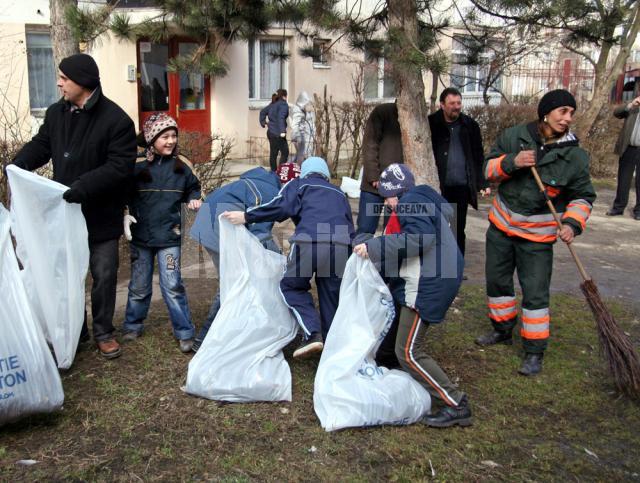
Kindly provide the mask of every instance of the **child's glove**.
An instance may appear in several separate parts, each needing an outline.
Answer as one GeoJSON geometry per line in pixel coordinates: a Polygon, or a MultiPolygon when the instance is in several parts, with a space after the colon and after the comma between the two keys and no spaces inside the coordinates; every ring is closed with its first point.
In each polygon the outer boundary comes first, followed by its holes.
{"type": "Polygon", "coordinates": [[[137,220],[132,216],[127,214],[126,216],[125,214],[123,221],[124,231],[125,237],[127,241],[132,241],[131,224],[137,223],[137,220]]]}

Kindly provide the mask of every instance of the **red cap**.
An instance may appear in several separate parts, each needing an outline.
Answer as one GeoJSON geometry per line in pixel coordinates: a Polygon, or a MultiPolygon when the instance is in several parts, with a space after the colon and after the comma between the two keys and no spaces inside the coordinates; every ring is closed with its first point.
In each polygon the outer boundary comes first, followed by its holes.
{"type": "Polygon", "coordinates": [[[300,167],[297,163],[283,163],[278,166],[276,173],[280,180],[283,185],[291,180],[299,177],[301,172],[300,167]]]}

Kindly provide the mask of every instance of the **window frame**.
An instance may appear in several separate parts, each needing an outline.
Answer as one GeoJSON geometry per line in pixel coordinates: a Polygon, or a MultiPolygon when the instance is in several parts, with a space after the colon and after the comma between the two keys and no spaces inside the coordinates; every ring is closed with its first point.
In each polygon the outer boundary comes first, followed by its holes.
{"type": "Polygon", "coordinates": [[[28,90],[31,89],[28,79],[29,75],[29,49],[28,34],[46,35],[49,37],[49,41],[51,45],[52,64],[54,69],[54,75],[52,80],[52,84],[55,88],[58,95],[54,96],[55,100],[49,104],[42,107],[32,107],[31,93],[28,91],[29,103],[29,109],[32,116],[39,118],[43,118],[49,106],[61,98],[57,89],[57,79],[58,71],[53,58],[53,51],[50,31],[47,25],[36,24],[25,24],[25,38],[24,36],[25,54],[27,57],[27,80],[28,90]]]}
{"type": "MultiPolygon", "coordinates": [[[[377,63],[377,97],[367,97],[366,89],[364,89],[363,95],[366,102],[387,102],[392,100],[396,98],[396,95],[389,97],[384,97],[385,73],[385,64],[386,60],[384,56],[375,56],[371,54],[371,57],[376,59],[377,63]]],[[[364,56],[365,56],[364,60],[365,64],[372,64],[375,62],[368,62],[367,60],[368,52],[365,52],[364,56]]],[[[395,84],[394,86],[394,92],[395,90],[395,84]]]]}
{"type": "MultiPolygon", "coordinates": [[[[253,94],[259,96],[260,94],[260,43],[264,41],[275,41],[282,42],[283,50],[286,50],[288,39],[280,37],[257,37],[259,38],[249,40],[247,46],[247,65],[249,69],[250,55],[250,49],[253,48],[253,85],[249,86],[248,99],[251,107],[262,107],[271,103],[271,98],[251,97],[251,89],[253,90],[253,94]]],[[[282,60],[282,71],[281,75],[282,77],[281,88],[288,90],[288,80],[289,60],[282,60]]],[[[249,82],[251,82],[251,76],[248,71],[249,82]]]]}
{"type": "Polygon", "coordinates": [[[330,48],[325,50],[326,46],[330,45],[331,41],[328,39],[314,39],[312,44],[314,53],[316,49],[316,45],[318,45],[318,56],[321,60],[316,60],[316,56],[312,56],[312,64],[313,68],[322,69],[327,69],[331,68],[331,53],[330,48]]]}
{"type": "MultiPolygon", "coordinates": [[[[454,35],[452,39],[450,76],[450,83],[461,91],[462,94],[477,95],[484,93],[484,88],[481,83],[486,77],[489,67],[484,64],[469,64],[456,62],[455,56],[466,56],[468,52],[464,43],[464,36],[458,35],[454,35]],[[458,85],[454,83],[454,77],[462,77],[463,85],[458,85]],[[461,76],[454,74],[455,66],[462,69],[463,75],[461,76]],[[473,90],[468,90],[469,87],[473,87],[473,90]]],[[[499,92],[491,85],[488,90],[488,95],[499,96],[499,92]]],[[[487,52],[480,52],[479,58],[490,60],[492,55],[487,52]]],[[[500,89],[502,86],[504,75],[501,75],[494,84],[500,89]]]]}

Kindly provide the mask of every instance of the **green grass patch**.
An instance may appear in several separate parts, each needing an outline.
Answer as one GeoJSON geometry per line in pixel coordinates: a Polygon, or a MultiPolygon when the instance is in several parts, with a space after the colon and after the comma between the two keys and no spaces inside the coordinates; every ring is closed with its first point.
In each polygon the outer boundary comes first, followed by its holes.
{"type": "MultiPolygon", "coordinates": [[[[125,346],[122,358],[106,362],[93,350],[79,353],[73,368],[62,375],[66,398],[62,413],[27,419],[0,429],[0,481],[79,480],[87,481],[180,480],[252,481],[257,480],[389,481],[566,480],[635,480],[640,473],[640,408],[617,394],[600,358],[593,318],[583,299],[564,295],[552,296],[552,336],[541,376],[531,379],[516,375],[523,354],[518,336],[514,345],[482,349],[474,345],[473,338],[489,329],[483,288],[466,284],[449,313],[447,322],[428,331],[430,352],[469,395],[475,420],[470,429],[437,430],[420,426],[349,429],[333,433],[323,432],[313,410],[313,380],[318,361],[291,361],[291,347],[286,350],[293,376],[293,403],[224,404],[192,397],[181,392],[190,358],[180,354],[173,338],[162,302],[154,303],[146,332],[140,340],[125,346]],[[29,468],[14,464],[22,458],[39,461],[29,468]]],[[[621,304],[609,304],[615,316],[636,341],[640,337],[638,325],[630,323],[634,315],[621,304]]],[[[196,320],[203,320],[209,304],[208,297],[196,297],[192,309],[196,320]]]]}

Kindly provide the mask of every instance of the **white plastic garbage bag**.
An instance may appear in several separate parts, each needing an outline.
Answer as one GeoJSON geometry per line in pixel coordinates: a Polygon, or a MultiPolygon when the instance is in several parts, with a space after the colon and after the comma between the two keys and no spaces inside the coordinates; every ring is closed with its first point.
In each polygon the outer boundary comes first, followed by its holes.
{"type": "Polygon", "coordinates": [[[340,303],[328,334],[315,378],[314,393],[314,408],[323,428],[328,432],[348,427],[362,427],[378,425],[400,425],[414,423],[430,409],[431,401],[428,392],[405,372],[377,366],[374,359],[377,350],[392,324],[395,312],[392,296],[372,263],[353,254],[347,262],[340,292],[340,303]]]}
{"type": "Polygon", "coordinates": [[[84,318],[85,302],[85,282],[89,261],[88,235],[85,220],[79,204],[70,204],[63,200],[62,195],[68,187],[11,165],[7,169],[12,198],[11,206],[12,230],[17,242],[17,254],[24,268],[22,275],[33,315],[40,324],[47,339],[53,347],[58,367],[65,369],[70,367],[74,358],[84,318]]]}
{"type": "Polygon", "coordinates": [[[185,392],[210,399],[237,402],[264,401],[291,401],[291,371],[281,350],[294,339],[297,333],[297,324],[281,296],[279,286],[286,260],[284,256],[265,249],[255,237],[243,226],[234,226],[220,216],[220,269],[221,307],[201,347],[189,365],[185,392]]]}
{"type": "Polygon", "coordinates": [[[10,222],[8,211],[0,204],[0,399],[0,425],[31,414],[51,412],[62,407],[64,396],[59,374],[40,328],[32,315],[19,272],[18,265],[9,234],[10,222]]]}
{"type": "Polygon", "coordinates": [[[363,175],[363,171],[361,168],[358,180],[349,177],[343,176],[342,179],[340,189],[350,198],[360,198],[360,187],[362,180],[363,175]]]}

